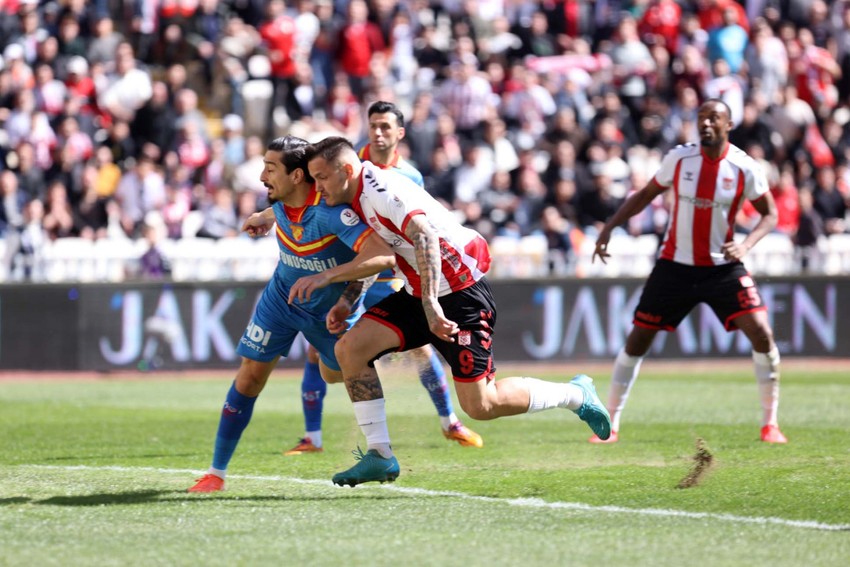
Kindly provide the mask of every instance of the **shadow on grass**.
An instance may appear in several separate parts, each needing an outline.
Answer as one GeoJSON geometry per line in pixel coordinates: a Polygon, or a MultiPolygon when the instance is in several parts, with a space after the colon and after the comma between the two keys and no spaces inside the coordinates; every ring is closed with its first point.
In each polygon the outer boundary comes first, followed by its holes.
{"type": "Polygon", "coordinates": [[[234,503],[247,502],[253,503],[262,502],[273,502],[296,501],[300,502],[315,501],[333,501],[349,499],[392,500],[410,498],[403,495],[389,494],[367,494],[362,491],[358,494],[351,494],[336,496],[319,496],[251,495],[245,496],[233,494],[229,495],[188,494],[184,491],[159,491],[147,490],[112,493],[100,493],[72,496],[55,496],[39,500],[26,497],[13,497],[0,499],[0,506],[28,503],[40,505],[79,507],[113,505],[124,505],[145,504],[157,502],[167,503],[174,502],[192,502],[229,501],[234,503]]]}

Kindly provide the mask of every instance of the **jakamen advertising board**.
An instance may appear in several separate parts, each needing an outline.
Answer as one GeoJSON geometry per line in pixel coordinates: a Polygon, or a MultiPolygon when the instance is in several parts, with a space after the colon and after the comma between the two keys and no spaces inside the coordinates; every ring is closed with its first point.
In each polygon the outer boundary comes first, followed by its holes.
{"type": "MultiPolygon", "coordinates": [[[[244,332],[267,333],[249,320],[262,288],[262,284],[207,283],[163,285],[148,284],[90,285],[0,286],[0,370],[84,370],[93,371],[211,368],[230,368],[239,365],[234,349],[244,332]]],[[[492,282],[499,309],[493,350],[498,361],[562,361],[613,358],[623,345],[644,280],[624,279],[593,280],[502,281],[492,282]]],[[[773,278],[759,282],[782,356],[815,357],[850,357],[850,278],[773,278]]],[[[708,307],[699,305],[674,333],[661,333],[654,344],[653,358],[692,358],[744,356],[749,353],[749,344],[740,332],[727,333],[708,307]]],[[[305,344],[300,336],[283,365],[300,366],[304,361],[305,344]]]]}

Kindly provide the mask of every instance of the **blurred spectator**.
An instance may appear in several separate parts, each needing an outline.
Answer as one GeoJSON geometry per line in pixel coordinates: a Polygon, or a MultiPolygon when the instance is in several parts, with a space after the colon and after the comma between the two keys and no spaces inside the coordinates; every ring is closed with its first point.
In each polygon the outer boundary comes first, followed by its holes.
{"type": "Polygon", "coordinates": [[[162,231],[160,227],[152,224],[146,224],[142,230],[142,234],[147,244],[147,249],[140,258],[139,269],[139,275],[144,280],[160,280],[166,277],[170,274],[170,266],[167,259],[161,250],[159,244],[162,238],[162,231]]]}
{"type": "Polygon", "coordinates": [[[815,184],[813,192],[813,208],[824,221],[824,231],[827,235],[847,232],[847,226],[845,220],[848,208],[846,196],[841,194],[837,188],[835,170],[828,166],[817,169],[815,173],[815,184]]]}
{"type": "Polygon", "coordinates": [[[228,114],[222,120],[223,138],[225,145],[224,155],[225,163],[230,166],[234,166],[242,162],[245,157],[245,139],[243,135],[243,121],[241,117],[235,114],[228,114]]]}
{"type": "Polygon", "coordinates": [[[246,150],[245,159],[234,169],[232,185],[233,190],[238,193],[248,191],[254,192],[261,207],[267,202],[267,190],[259,178],[264,167],[263,158],[265,151],[265,145],[259,137],[251,136],[246,141],[246,150]]]}
{"type": "Polygon", "coordinates": [[[41,260],[42,251],[48,240],[48,236],[44,227],[44,204],[38,200],[33,200],[26,205],[23,212],[23,225],[18,240],[18,249],[13,260],[13,265],[19,266],[21,279],[39,281],[41,278],[41,260]]]}
{"type": "Polygon", "coordinates": [[[85,166],[83,173],[83,194],[73,208],[74,230],[79,236],[91,240],[106,238],[108,225],[107,199],[98,195],[97,182],[98,170],[94,164],[85,166]]]}
{"type": "Polygon", "coordinates": [[[49,239],[52,240],[59,238],[71,236],[78,236],[75,225],[73,210],[70,203],[66,186],[60,181],[53,181],[48,185],[43,225],[49,239]]]}
{"type": "Polygon", "coordinates": [[[169,100],[167,85],[161,81],[156,81],[152,83],[151,97],[136,113],[134,118],[130,124],[131,135],[135,146],[140,148],[147,143],[151,143],[164,150],[172,147],[177,133],[177,115],[169,100]]]}
{"type": "Polygon", "coordinates": [[[107,16],[101,16],[97,18],[93,27],[94,32],[94,36],[90,41],[86,54],[86,58],[90,64],[112,64],[115,59],[119,44],[125,40],[122,34],[114,29],[114,22],[112,18],[107,16]]]}
{"type": "Polygon", "coordinates": [[[204,221],[197,235],[199,237],[218,239],[226,237],[233,237],[239,235],[239,228],[234,199],[234,194],[232,190],[226,187],[220,187],[215,191],[213,201],[203,208],[204,221]]]}
{"type": "Polygon", "coordinates": [[[442,105],[455,124],[457,134],[468,140],[475,140],[480,138],[480,125],[489,106],[493,104],[493,93],[489,82],[477,74],[478,62],[473,54],[465,54],[461,60],[451,64],[451,76],[442,84],[437,95],[437,102],[442,105]]]}
{"type": "Polygon", "coordinates": [[[751,41],[748,45],[745,54],[745,58],[752,85],[753,91],[759,93],[771,103],[775,102],[775,96],[779,91],[782,85],[786,84],[788,79],[789,64],[787,51],[782,41],[776,37],[770,25],[763,19],[759,17],[753,24],[751,41]]]}
{"type": "Polygon", "coordinates": [[[812,264],[816,264],[819,257],[817,245],[819,240],[825,233],[824,221],[814,208],[813,193],[807,189],[801,189],[798,194],[799,200],[799,225],[793,241],[801,253],[801,267],[804,272],[808,271],[812,264]]]}
{"type": "Polygon", "coordinates": [[[152,84],[150,76],[146,71],[138,67],[132,46],[126,42],[119,44],[116,54],[115,70],[104,77],[99,78],[101,84],[95,83],[98,94],[98,104],[116,118],[127,121],[132,121],[136,111],[144,105],[152,96],[152,84]]]}
{"type": "Polygon", "coordinates": [[[143,155],[137,160],[129,171],[123,175],[115,193],[115,199],[121,207],[121,224],[126,234],[132,238],[137,238],[141,236],[142,222],[148,212],[161,210],[166,202],[166,196],[164,180],[162,174],[157,170],[153,161],[150,157],[143,155]]]}
{"type": "Polygon", "coordinates": [[[760,112],[755,102],[750,99],[744,104],[743,115],[740,123],[736,123],[729,135],[729,141],[740,148],[746,148],[749,143],[758,143],[764,150],[766,159],[772,160],[774,155],[774,145],[772,137],[773,132],[766,119],[760,112]]]}
{"type": "Polygon", "coordinates": [[[552,206],[548,206],[543,209],[540,227],[540,231],[546,239],[548,254],[548,265],[550,273],[564,274],[572,251],[570,236],[571,226],[567,219],[561,216],[558,210],[552,206]]]}
{"type": "Polygon", "coordinates": [[[25,195],[19,191],[18,180],[14,172],[8,170],[0,171],[0,198],[2,198],[2,208],[0,208],[0,236],[4,236],[12,232],[16,232],[22,228],[24,222],[23,215],[23,210],[27,201],[25,195]]]}
{"type": "Polygon", "coordinates": [[[730,73],[736,74],[740,71],[744,61],[744,55],[748,42],[748,30],[740,24],[741,5],[732,6],[731,0],[722,11],[722,24],[715,27],[705,27],[709,32],[709,38],[707,46],[707,52],[708,58],[712,65],[718,60],[724,60],[728,65],[730,73]]]}
{"type": "Polygon", "coordinates": [[[351,0],[348,4],[347,19],[339,33],[337,48],[337,57],[339,61],[341,70],[346,73],[352,93],[359,101],[366,89],[365,81],[369,73],[369,66],[373,55],[385,49],[385,41],[380,29],[376,24],[368,20],[369,10],[365,0],[351,0]]]}

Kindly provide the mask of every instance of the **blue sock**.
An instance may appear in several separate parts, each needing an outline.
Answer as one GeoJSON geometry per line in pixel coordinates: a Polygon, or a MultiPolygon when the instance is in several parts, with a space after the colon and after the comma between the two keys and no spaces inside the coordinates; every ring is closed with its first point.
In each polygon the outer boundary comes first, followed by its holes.
{"type": "Polygon", "coordinates": [[[305,431],[320,431],[322,427],[323,400],[326,394],[327,389],[327,385],[320,375],[319,364],[307,362],[305,365],[301,387],[302,395],[302,405],[305,422],[305,431]]]}
{"type": "Polygon", "coordinates": [[[421,383],[427,390],[438,413],[442,417],[448,417],[453,411],[450,393],[441,361],[436,351],[432,350],[430,360],[420,362],[418,370],[421,383]]]}
{"type": "Polygon", "coordinates": [[[226,470],[241,436],[251,419],[256,397],[247,397],[236,391],[235,381],[228,392],[221,416],[216,439],[212,467],[223,471],[226,470]]]}

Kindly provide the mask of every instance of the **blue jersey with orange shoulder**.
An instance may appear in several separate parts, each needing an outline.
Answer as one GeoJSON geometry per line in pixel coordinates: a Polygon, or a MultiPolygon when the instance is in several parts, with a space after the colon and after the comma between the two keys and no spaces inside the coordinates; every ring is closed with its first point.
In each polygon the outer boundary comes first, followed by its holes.
{"type": "MultiPolygon", "coordinates": [[[[390,169],[407,177],[424,189],[424,179],[422,175],[410,162],[406,160],[396,151],[388,164],[381,164],[373,161],[370,149],[370,144],[366,144],[358,153],[361,161],[370,161],[382,169],[390,169]]],[[[367,309],[392,293],[399,290],[403,286],[403,281],[395,276],[391,269],[380,273],[376,281],[368,290],[363,304],[367,309]]]]}
{"type": "MultiPolygon", "coordinates": [[[[298,332],[303,332],[308,341],[316,347],[325,363],[332,368],[339,369],[332,348],[337,339],[326,330],[325,316],[341,295],[347,283],[335,283],[314,291],[308,302],[287,304],[291,287],[299,278],[315,274],[352,260],[366,239],[373,231],[361,220],[353,209],[347,205],[329,206],[313,188],[304,207],[295,209],[276,202],[272,207],[276,219],[275,234],[279,247],[279,262],[257,305],[254,315],[237,348],[237,353],[254,360],[267,361],[278,355],[286,356],[298,332]]],[[[352,313],[352,318],[359,316],[359,304],[352,313]]]]}

